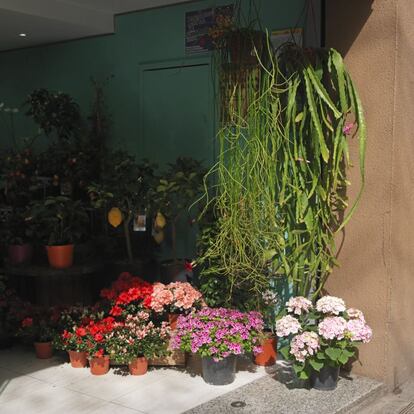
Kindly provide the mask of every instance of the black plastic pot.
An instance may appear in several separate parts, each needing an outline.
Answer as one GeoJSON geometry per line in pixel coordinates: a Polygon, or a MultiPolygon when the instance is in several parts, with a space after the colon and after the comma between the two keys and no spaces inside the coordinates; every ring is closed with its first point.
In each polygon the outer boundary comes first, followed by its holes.
{"type": "Polygon", "coordinates": [[[233,382],[235,378],[236,364],[236,355],[231,355],[219,361],[214,361],[213,357],[202,357],[202,366],[203,378],[206,383],[213,385],[225,385],[229,384],[233,382]]]}
{"type": "Polygon", "coordinates": [[[333,390],[337,387],[337,383],[339,375],[339,367],[324,366],[319,372],[313,370],[310,376],[310,383],[313,388],[324,391],[329,391],[333,390]]]}

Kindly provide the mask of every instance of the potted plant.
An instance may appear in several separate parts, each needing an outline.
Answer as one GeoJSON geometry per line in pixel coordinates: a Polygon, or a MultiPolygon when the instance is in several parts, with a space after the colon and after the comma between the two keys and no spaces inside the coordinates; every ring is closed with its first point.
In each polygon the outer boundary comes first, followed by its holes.
{"type": "Polygon", "coordinates": [[[161,270],[162,275],[164,275],[163,280],[168,282],[173,281],[175,276],[184,269],[184,260],[178,258],[177,253],[177,226],[179,221],[184,215],[189,213],[189,209],[197,200],[203,192],[203,180],[205,172],[200,162],[191,158],[179,157],[174,164],[169,164],[169,168],[164,175],[159,181],[152,194],[152,200],[158,211],[154,226],[155,234],[162,231],[162,227],[158,223],[163,222],[162,218],[165,217],[166,222],[170,224],[171,234],[171,259],[163,262],[161,270]]]}
{"type": "Polygon", "coordinates": [[[197,309],[199,309],[205,304],[202,298],[202,294],[189,283],[185,282],[174,282],[169,284],[155,283],[153,289],[151,296],[150,308],[157,313],[167,313],[169,320],[170,328],[175,331],[179,314],[185,314],[197,309]]]}
{"type": "Polygon", "coordinates": [[[261,314],[257,312],[244,313],[239,311],[222,308],[213,309],[206,307],[198,311],[178,318],[177,328],[172,337],[172,348],[199,354],[202,358],[203,377],[205,382],[214,385],[223,385],[232,383],[235,378],[236,356],[245,353],[261,353],[260,338],[263,328],[263,320],[261,314]]]}
{"type": "Polygon", "coordinates": [[[104,375],[109,371],[110,363],[110,358],[108,352],[108,340],[110,339],[112,331],[115,329],[118,324],[113,317],[109,316],[104,318],[90,321],[86,328],[87,332],[86,340],[87,342],[87,350],[89,361],[90,371],[92,375],[104,375]]]}
{"type": "Polygon", "coordinates": [[[89,308],[81,306],[83,307],[72,307],[62,310],[58,324],[59,328],[59,331],[55,337],[53,345],[55,349],[57,349],[68,352],[70,362],[72,367],[77,368],[81,368],[86,367],[87,363],[88,337],[88,332],[86,328],[91,321],[89,308]]]}
{"type": "Polygon", "coordinates": [[[52,357],[53,349],[52,341],[55,336],[57,323],[59,316],[52,307],[47,309],[37,307],[33,307],[31,310],[30,316],[26,316],[21,322],[21,325],[19,335],[28,340],[33,342],[37,358],[42,359],[47,359],[52,357]]]}
{"type": "Polygon", "coordinates": [[[89,218],[87,213],[81,202],[72,200],[64,196],[57,196],[53,197],[47,197],[46,200],[33,202],[28,213],[27,221],[31,223],[35,226],[37,235],[46,245],[47,252],[49,263],[51,267],[63,269],[72,266],[73,262],[74,243],[81,240],[85,234],[89,218]]]}
{"type": "Polygon", "coordinates": [[[254,360],[256,365],[265,366],[270,366],[276,364],[277,352],[277,337],[275,334],[275,322],[276,308],[279,302],[279,298],[274,289],[269,289],[262,293],[262,303],[261,310],[264,320],[264,332],[260,344],[262,350],[260,353],[256,354],[254,360]]]}
{"type": "Polygon", "coordinates": [[[125,322],[117,327],[109,336],[107,349],[111,359],[120,364],[128,364],[131,375],[143,375],[147,372],[148,366],[148,359],[166,356],[168,353],[167,349],[169,341],[169,327],[166,322],[162,322],[160,326],[156,326],[150,318],[150,312],[146,310],[142,310],[132,314],[128,314],[125,318],[125,322]]]}
{"type": "Polygon", "coordinates": [[[134,263],[134,258],[131,236],[131,228],[134,220],[140,215],[145,215],[149,212],[151,203],[149,195],[149,190],[154,185],[155,179],[154,171],[156,167],[145,160],[141,163],[137,163],[134,157],[122,151],[115,151],[106,154],[103,165],[103,169],[100,182],[92,184],[88,187],[89,195],[93,206],[98,209],[104,209],[107,213],[108,220],[112,227],[117,228],[122,224],[126,247],[126,250],[129,263],[134,263]]]}
{"type": "Polygon", "coordinates": [[[286,308],[276,323],[276,332],[278,337],[288,337],[290,341],[281,351],[282,355],[287,359],[293,361],[293,368],[300,379],[306,379],[310,378],[311,384],[314,388],[321,390],[332,390],[336,388],[340,367],[345,365],[352,358],[356,356],[357,346],[362,343],[369,343],[372,337],[372,330],[367,324],[363,314],[360,310],[352,308],[347,309],[343,299],[331,296],[324,296],[317,301],[315,306],[307,299],[303,297],[293,297],[286,304],[286,308]]]}
{"type": "Polygon", "coordinates": [[[33,230],[31,224],[25,221],[26,213],[26,209],[22,208],[13,208],[7,221],[1,225],[0,232],[2,236],[3,242],[7,243],[8,260],[10,264],[15,265],[30,263],[33,255],[33,247],[31,242],[33,235],[33,230]]]}

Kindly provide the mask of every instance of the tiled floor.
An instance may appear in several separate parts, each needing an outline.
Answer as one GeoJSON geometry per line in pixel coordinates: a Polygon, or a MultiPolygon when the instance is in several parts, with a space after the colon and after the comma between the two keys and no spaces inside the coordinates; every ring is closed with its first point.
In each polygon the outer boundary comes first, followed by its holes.
{"type": "Polygon", "coordinates": [[[225,386],[212,386],[205,383],[200,375],[198,359],[190,358],[188,370],[168,368],[151,368],[147,374],[139,377],[122,374],[119,370],[113,369],[106,375],[98,377],[90,374],[89,369],[74,369],[60,357],[55,357],[49,360],[38,360],[31,349],[18,348],[0,351],[0,414],[70,414],[74,413],[125,414],[139,413],[156,414],[166,413],[171,414],[183,412],[251,382],[266,375],[265,370],[245,361],[239,363],[235,382],[225,386]]]}

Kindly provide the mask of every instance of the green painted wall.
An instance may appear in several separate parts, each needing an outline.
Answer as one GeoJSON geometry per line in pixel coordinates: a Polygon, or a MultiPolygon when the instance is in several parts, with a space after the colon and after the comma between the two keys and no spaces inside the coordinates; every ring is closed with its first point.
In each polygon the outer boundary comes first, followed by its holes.
{"type": "MultiPolygon", "coordinates": [[[[113,143],[140,156],[146,156],[161,162],[171,159],[182,150],[183,155],[194,154],[208,161],[213,156],[214,122],[212,110],[211,77],[207,77],[209,66],[201,67],[194,71],[187,69],[179,75],[169,72],[170,79],[173,84],[169,85],[166,72],[159,78],[145,70],[149,68],[194,63],[209,64],[209,55],[199,56],[195,59],[185,57],[184,42],[185,12],[228,3],[230,1],[201,1],[191,3],[123,15],[116,17],[116,34],[22,50],[0,53],[0,101],[10,106],[19,106],[27,94],[36,88],[42,87],[69,92],[87,113],[90,105],[91,91],[89,80],[91,76],[102,80],[113,73],[114,77],[107,89],[107,102],[113,116],[113,143]],[[198,128],[203,134],[197,134],[197,128],[187,128],[184,132],[191,135],[191,145],[185,146],[183,139],[177,139],[179,145],[172,151],[174,134],[168,137],[166,147],[159,138],[152,141],[151,134],[159,127],[161,112],[169,113],[168,122],[163,125],[168,132],[176,127],[171,124],[175,116],[169,112],[168,104],[174,110],[181,125],[199,110],[198,128]],[[148,115],[148,107],[157,112],[157,99],[161,106],[159,116],[152,120],[142,118],[148,115]],[[193,102],[192,112],[185,114],[189,101],[193,102]],[[182,85],[186,90],[186,97],[181,96],[178,92],[182,85]],[[167,86],[164,97],[161,90],[162,85],[167,86]]],[[[264,25],[271,30],[295,26],[299,21],[305,0],[263,0],[257,2],[264,25]]],[[[16,131],[18,136],[26,136],[35,131],[35,126],[20,113],[16,118],[16,131]]],[[[11,140],[4,126],[0,124],[0,148],[10,146],[11,140]]],[[[176,130],[175,138],[181,136],[181,130],[176,130]]]]}

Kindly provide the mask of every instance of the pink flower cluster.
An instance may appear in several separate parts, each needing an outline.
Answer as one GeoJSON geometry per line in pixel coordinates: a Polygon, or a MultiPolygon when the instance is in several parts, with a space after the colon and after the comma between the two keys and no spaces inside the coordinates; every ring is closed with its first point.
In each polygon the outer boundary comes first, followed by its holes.
{"type": "Polygon", "coordinates": [[[358,309],[353,308],[349,308],[347,311],[347,314],[350,319],[359,319],[365,322],[365,318],[363,312],[358,309]]]}
{"type": "Polygon", "coordinates": [[[303,313],[307,313],[312,307],[312,302],[306,298],[302,296],[296,296],[298,297],[294,297],[290,298],[288,302],[286,302],[286,305],[288,312],[293,313],[296,315],[301,315],[303,311],[303,313]]]}
{"type": "Polygon", "coordinates": [[[352,341],[360,341],[364,343],[370,342],[372,338],[372,329],[366,324],[364,320],[358,319],[350,319],[347,323],[347,333],[349,337],[352,341]]]}
{"type": "Polygon", "coordinates": [[[177,328],[172,338],[171,345],[173,349],[181,349],[188,352],[199,353],[203,356],[211,356],[218,360],[226,357],[232,354],[238,355],[246,352],[261,353],[260,342],[260,335],[263,329],[263,319],[260,313],[256,312],[252,312],[244,313],[239,311],[222,308],[211,308],[205,307],[198,311],[178,318],[177,328]]]}
{"type": "Polygon", "coordinates": [[[318,335],[314,332],[309,332],[307,331],[294,337],[291,342],[291,346],[290,353],[294,356],[296,360],[300,362],[305,362],[306,358],[313,355],[317,352],[320,347],[319,339],[318,335]]]}
{"type": "Polygon", "coordinates": [[[338,317],[327,317],[322,320],[319,324],[318,329],[319,335],[321,335],[324,339],[331,340],[335,339],[340,340],[344,338],[347,327],[347,321],[342,317],[338,317]]]}
{"type": "Polygon", "coordinates": [[[151,299],[151,308],[156,312],[160,313],[169,310],[189,310],[194,307],[202,305],[202,294],[188,283],[186,282],[176,282],[166,285],[159,283],[155,283],[151,299]]]}
{"type": "Polygon", "coordinates": [[[346,309],[343,299],[337,297],[331,296],[324,296],[316,302],[316,310],[325,314],[339,315],[340,313],[345,311],[346,309]]]}
{"type": "Polygon", "coordinates": [[[301,329],[301,325],[298,320],[290,315],[287,315],[276,321],[276,335],[279,337],[286,337],[292,334],[297,334],[301,329]]]}

